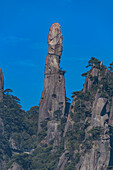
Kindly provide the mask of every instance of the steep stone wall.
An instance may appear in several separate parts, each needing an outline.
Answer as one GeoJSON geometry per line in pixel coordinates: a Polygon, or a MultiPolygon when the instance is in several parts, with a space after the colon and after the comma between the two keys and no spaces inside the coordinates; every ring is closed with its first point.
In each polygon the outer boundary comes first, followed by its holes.
{"type": "Polygon", "coordinates": [[[86,132],[89,132],[91,129],[100,128],[102,132],[101,135],[102,136],[95,141],[93,143],[91,150],[87,152],[83,157],[82,155],[79,164],[76,166],[77,170],[98,170],[102,169],[106,170],[109,164],[110,158],[110,137],[108,133],[109,132],[108,121],[109,117],[108,119],[107,105],[107,101],[108,102],[106,98],[104,98],[100,97],[101,94],[97,92],[95,99],[93,103],[92,112],[91,124],[90,125],[87,129],[86,132]],[[103,109],[107,110],[106,111],[103,115],[103,109]]]}
{"type": "Polygon", "coordinates": [[[104,85],[102,83],[101,79],[106,76],[107,72],[105,68],[101,69],[96,68],[93,66],[87,75],[83,90],[76,93],[73,97],[73,101],[71,105],[69,113],[65,127],[63,137],[65,137],[64,147],[65,151],[61,156],[61,158],[57,167],[59,170],[63,169],[73,162],[76,161],[75,165],[76,166],[71,169],[82,170],[107,170],[110,160],[110,152],[111,148],[110,143],[110,136],[109,132],[110,128],[109,126],[112,126],[113,118],[113,98],[111,103],[110,101],[112,100],[108,97],[108,95],[104,98],[102,89],[104,85]],[[74,143],[78,146],[75,150],[73,149],[73,155],[71,160],[70,156],[65,156],[65,152],[69,153],[72,152],[70,149],[71,142],[69,141],[68,141],[68,137],[69,133],[75,135],[75,138],[72,138],[74,143]],[[80,136],[82,131],[84,131],[84,135],[83,139],[84,140],[79,143],[77,137],[80,136]],[[91,114],[84,119],[83,120],[81,116],[84,116],[87,111],[91,114]],[[68,147],[67,148],[66,142],[67,141],[70,142],[68,147]],[[82,125],[78,128],[76,126],[76,124],[80,124],[82,125]],[[79,155],[79,159],[75,157],[79,155]],[[76,119],[73,119],[75,115],[76,119]],[[76,132],[76,128],[79,129],[76,132]],[[81,117],[80,119],[78,118],[81,117]]]}
{"type": "Polygon", "coordinates": [[[60,110],[61,114],[61,118],[64,114],[65,110],[65,83],[64,74],[65,72],[60,69],[60,59],[62,52],[62,34],[60,29],[60,25],[57,23],[53,23],[49,31],[48,37],[47,41],[49,46],[48,49],[48,53],[46,58],[45,69],[44,88],[44,92],[43,90],[42,94],[39,107],[39,117],[38,128],[38,132],[40,132],[41,128],[41,122],[48,118],[51,120],[54,120],[55,114],[55,112],[60,110]]]}

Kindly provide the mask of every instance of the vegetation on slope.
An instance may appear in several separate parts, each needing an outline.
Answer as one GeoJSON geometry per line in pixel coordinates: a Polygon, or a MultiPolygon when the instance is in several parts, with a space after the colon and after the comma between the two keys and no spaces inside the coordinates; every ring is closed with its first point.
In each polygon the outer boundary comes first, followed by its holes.
{"type": "MultiPolygon", "coordinates": [[[[24,170],[32,170],[38,169],[43,170],[47,169],[51,170],[56,169],[60,158],[63,152],[68,149],[68,153],[66,154],[67,162],[64,169],[67,170],[71,170],[75,169],[75,165],[79,162],[81,155],[83,155],[91,149],[94,141],[98,140],[101,136],[102,132],[102,128],[92,128],[88,133],[87,137],[85,136],[85,132],[87,128],[91,122],[91,112],[92,106],[97,90],[101,93],[101,97],[107,98],[109,100],[109,104],[110,108],[113,95],[113,64],[111,63],[108,72],[104,65],[99,66],[101,62],[93,57],[89,61],[87,67],[94,67],[100,70],[100,75],[101,79],[98,78],[98,76],[91,76],[91,69],[86,73],[81,74],[89,79],[93,82],[90,89],[84,93],[83,90],[75,92],[74,91],[72,96],[74,103],[71,107],[70,112],[65,114],[63,118],[59,119],[60,111],[55,112],[55,120],[60,122],[58,128],[59,132],[61,132],[61,141],[57,147],[55,152],[53,152],[53,146],[54,140],[49,143],[43,142],[46,138],[47,132],[47,120],[42,122],[42,126],[43,130],[39,133],[37,139],[38,115],[38,106],[33,107],[28,111],[26,112],[22,110],[20,104],[20,100],[15,96],[11,95],[11,89],[5,89],[3,99],[0,103],[0,121],[2,125],[0,129],[0,135],[1,139],[0,144],[0,160],[3,161],[4,155],[7,163],[7,170],[11,166],[13,162],[17,162],[24,170]],[[73,127],[64,135],[65,128],[69,113],[71,118],[73,123],[73,127]],[[84,151],[81,154],[80,150],[84,151]]],[[[110,132],[111,138],[111,146],[113,146],[113,132],[112,127],[110,132]]],[[[109,168],[112,167],[113,163],[111,159],[109,168]]],[[[112,151],[110,155],[113,155],[112,151]]]]}

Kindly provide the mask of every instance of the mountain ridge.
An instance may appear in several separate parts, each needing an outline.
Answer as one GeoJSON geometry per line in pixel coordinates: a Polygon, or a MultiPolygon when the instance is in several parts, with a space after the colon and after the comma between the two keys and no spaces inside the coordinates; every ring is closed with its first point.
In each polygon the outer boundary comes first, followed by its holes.
{"type": "Polygon", "coordinates": [[[91,68],[81,76],[86,77],[82,90],[73,92],[72,97],[73,100],[71,106],[67,96],[66,98],[64,75],[65,71],[60,68],[60,60],[63,46],[62,43],[63,37],[58,23],[54,23],[49,30],[48,39],[48,53],[46,59],[45,68],[44,91],[43,90],[39,106],[35,106],[26,112],[21,109],[20,101],[17,97],[12,95],[12,90],[10,89],[3,90],[3,75],[1,70],[0,79],[0,90],[1,94],[0,107],[0,134],[1,138],[0,147],[0,170],[54,170],[52,169],[61,170],[104,170],[113,169],[113,92],[113,63],[110,64],[109,69],[100,61],[93,56],[88,62],[87,68],[91,68]]]}

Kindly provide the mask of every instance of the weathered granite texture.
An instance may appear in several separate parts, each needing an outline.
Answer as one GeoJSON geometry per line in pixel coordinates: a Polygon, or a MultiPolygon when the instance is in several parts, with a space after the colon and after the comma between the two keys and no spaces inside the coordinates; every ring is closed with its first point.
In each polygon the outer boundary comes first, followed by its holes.
{"type": "MultiPolygon", "coordinates": [[[[90,90],[92,86],[95,82],[96,81],[100,81],[102,77],[102,72],[99,70],[103,67],[103,63],[101,61],[100,64],[100,69],[96,68],[94,63],[91,69],[88,73],[88,77],[87,75],[84,85],[83,92],[86,92],[90,90]],[[95,78],[96,76],[96,80],[95,78]]],[[[105,74],[109,73],[108,72],[107,67],[105,70],[105,74]]]]}
{"type": "MultiPolygon", "coordinates": [[[[88,77],[90,76],[87,76],[84,84],[83,92],[87,92],[91,87],[94,82],[94,80],[92,80],[88,77]]],[[[90,71],[90,75],[94,77],[94,76],[98,76],[99,74],[99,69],[98,69],[94,67],[92,67],[92,69],[90,71]]]]}
{"type": "MultiPolygon", "coordinates": [[[[101,82],[102,76],[106,76],[107,72],[106,69],[102,72],[101,73],[101,69],[96,68],[93,66],[89,72],[85,82],[83,91],[81,91],[81,98],[78,98],[77,94],[73,97],[73,101],[71,105],[69,113],[65,127],[63,137],[65,137],[65,142],[66,140],[66,133],[68,132],[72,133],[74,126],[75,123],[71,117],[72,113],[76,114],[75,108],[78,106],[78,100],[81,108],[82,102],[80,103],[82,96],[91,94],[89,101],[88,98],[86,101],[84,98],[84,111],[89,109],[91,114],[90,117],[86,117],[84,121],[80,121],[80,125],[81,123],[85,125],[86,122],[88,122],[88,126],[85,130],[85,136],[83,141],[79,144],[78,149],[79,150],[74,150],[75,156],[73,153],[73,159],[77,160],[76,159],[76,153],[79,153],[80,157],[79,161],[75,165],[75,170],[106,170],[109,165],[110,159],[110,148],[111,148],[110,144],[109,125],[112,125],[113,119],[113,98],[112,101],[111,106],[110,108],[110,103],[108,98],[102,97],[102,92],[101,90],[103,86],[102,84],[98,85],[97,85],[100,80],[101,82]],[[100,135],[99,135],[95,138],[92,137],[93,132],[97,133],[96,130],[99,131],[100,135]],[[88,141],[91,148],[85,150],[86,145],[87,147],[87,143],[88,141]],[[95,85],[97,88],[93,89],[95,85]]],[[[71,161],[72,160],[68,160],[65,156],[65,152],[70,152],[66,146],[64,141],[64,147],[65,151],[62,155],[59,161],[57,168],[60,170],[67,166],[71,161]]],[[[78,133],[79,135],[79,131],[78,129],[78,133]]],[[[76,144],[76,140],[75,138],[75,142],[76,144]]]]}
{"type": "Polygon", "coordinates": [[[3,73],[0,67],[0,100],[2,100],[3,96],[3,92],[4,84],[3,73]]]}
{"type": "Polygon", "coordinates": [[[58,162],[57,170],[64,170],[65,166],[66,162],[67,164],[68,158],[67,159],[66,154],[68,154],[68,151],[65,151],[61,156],[59,159],[59,164],[58,162]]]}
{"type": "MultiPolygon", "coordinates": [[[[48,118],[51,120],[54,120],[55,118],[55,111],[57,114],[58,110],[60,114],[59,116],[61,117],[64,115],[65,109],[65,82],[64,75],[65,71],[62,71],[60,68],[60,59],[62,51],[62,34],[60,29],[60,25],[57,23],[53,23],[49,31],[48,39],[47,40],[49,46],[48,49],[48,53],[46,58],[45,71],[44,88],[44,92],[43,90],[42,94],[39,107],[39,117],[38,128],[38,132],[40,132],[41,128],[41,122],[48,118]]],[[[49,126],[50,128],[50,125],[49,126]]]]}
{"type": "MultiPolygon", "coordinates": [[[[110,137],[108,131],[109,133],[108,120],[108,113],[107,104],[108,102],[106,98],[103,98],[99,96],[101,95],[98,91],[93,102],[91,123],[89,127],[87,128],[86,133],[92,129],[97,128],[101,128],[102,131],[101,136],[98,140],[93,141],[93,144],[91,150],[87,152],[86,153],[85,155],[81,156],[81,158],[79,162],[76,167],[77,170],[106,170],[109,164],[110,158],[110,137]]],[[[82,154],[82,151],[81,152],[82,154]]]]}
{"type": "MultiPolygon", "coordinates": [[[[109,107],[109,101],[108,99],[101,96],[101,91],[102,90],[97,89],[94,100],[91,107],[91,119],[90,124],[86,130],[85,134],[86,138],[89,136],[89,133],[91,130],[100,129],[100,136],[97,137],[99,138],[93,141],[92,142],[92,148],[83,155],[82,154],[82,148],[81,151],[80,150],[82,156],[81,157],[79,163],[77,164],[75,169],[78,170],[106,170],[109,164],[110,158],[110,141],[109,128],[109,124],[111,124],[112,120],[112,115],[113,109],[111,105],[111,113],[109,107]],[[109,116],[109,111],[110,113],[110,117],[109,116]]],[[[95,82],[95,76],[96,78],[96,83],[98,83],[101,79],[103,75],[103,71],[102,73],[101,70],[102,69],[98,69],[93,66],[91,70],[90,70],[85,82],[83,92],[87,92],[87,91],[91,90],[92,86],[95,82]],[[94,76],[94,79],[91,79],[90,76],[93,78],[94,76]]],[[[107,71],[105,68],[104,75],[105,77],[107,73],[107,71]]],[[[100,85],[100,89],[104,86],[102,85],[100,85]]]]}

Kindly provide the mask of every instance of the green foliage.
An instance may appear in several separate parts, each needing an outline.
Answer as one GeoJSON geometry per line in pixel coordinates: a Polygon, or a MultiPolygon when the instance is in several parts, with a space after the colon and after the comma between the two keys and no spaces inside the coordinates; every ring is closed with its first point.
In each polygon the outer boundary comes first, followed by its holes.
{"type": "MultiPolygon", "coordinates": [[[[37,139],[37,132],[39,111],[39,107],[36,106],[31,108],[30,110],[26,112],[21,109],[20,100],[15,96],[11,95],[12,89],[5,89],[3,99],[0,103],[0,117],[3,122],[3,126],[0,127],[0,161],[5,157],[9,163],[8,166],[9,168],[13,162],[17,162],[20,166],[26,170],[38,170],[36,169],[45,170],[52,170],[57,168],[58,163],[59,159],[66,149],[68,152],[66,155],[67,163],[64,170],[74,170],[76,165],[80,160],[81,155],[83,155],[91,149],[95,140],[99,140],[103,132],[103,129],[98,127],[92,128],[86,135],[87,129],[91,122],[91,110],[92,106],[97,90],[99,90],[100,96],[108,99],[108,104],[111,105],[111,101],[113,94],[113,61],[110,65],[110,71],[106,71],[106,67],[101,65],[100,61],[93,57],[89,61],[87,67],[92,66],[99,69],[99,76],[101,77],[91,75],[91,70],[81,75],[87,77],[93,82],[91,89],[85,93],[81,90],[82,91],[73,92],[72,95],[74,98],[72,109],[72,112],[70,112],[70,119],[68,119],[69,126],[65,137],[63,137],[64,132],[67,119],[67,115],[62,116],[61,107],[62,109],[63,102],[59,102],[59,110],[54,111],[54,120],[58,122],[58,132],[61,138],[60,144],[54,148],[54,138],[48,145],[47,140],[47,124],[49,119],[42,121],[41,124],[42,129],[38,135],[37,139]],[[16,149],[12,148],[10,140],[13,139],[16,147],[16,149]],[[42,146],[41,141],[43,141],[47,144],[43,145],[42,146]],[[12,155],[12,151],[16,153],[16,152],[19,154],[12,155]],[[32,153],[30,152],[33,148],[34,150],[32,153]],[[84,151],[81,154],[81,148],[84,151]],[[24,152],[28,152],[27,154],[24,152]]],[[[113,156],[113,131],[112,126],[109,134],[111,141],[111,152],[113,156]]],[[[107,111],[103,109],[100,116],[103,116],[107,111]]],[[[108,169],[112,169],[113,162],[111,159],[111,163],[108,169]]],[[[56,98],[56,94],[52,94],[52,98],[56,98]]],[[[65,74],[61,69],[59,74],[65,74]]],[[[66,98],[66,102],[70,99],[66,98]]]]}
{"type": "Polygon", "coordinates": [[[100,61],[94,57],[90,57],[92,58],[88,61],[88,65],[85,67],[93,66],[94,64],[96,68],[100,68],[100,61]]]}
{"type": "Polygon", "coordinates": [[[49,145],[45,147],[39,147],[33,152],[32,159],[32,164],[31,169],[36,170],[37,170],[37,168],[41,170],[50,169],[50,170],[55,169],[56,169],[58,161],[59,155],[58,151],[57,153],[53,153],[53,154],[51,153],[52,145],[49,145]]]}
{"type": "Polygon", "coordinates": [[[22,154],[15,155],[11,158],[13,159],[8,163],[7,168],[10,168],[13,162],[15,162],[19,164],[24,170],[30,170],[31,168],[30,169],[31,165],[31,156],[27,155],[29,154],[22,153],[22,154]]]}
{"type": "Polygon", "coordinates": [[[20,99],[17,98],[17,97],[10,94],[13,91],[10,89],[6,89],[4,92],[3,99],[0,103],[0,116],[3,126],[0,127],[0,160],[2,160],[5,155],[7,161],[12,158],[12,151],[20,153],[26,151],[24,150],[29,150],[35,147],[36,147],[36,136],[37,128],[38,112],[37,107],[33,108],[29,111],[27,113],[23,110],[21,108],[20,103],[20,99]],[[12,140],[14,144],[13,145],[15,146],[12,146],[11,142],[12,140]],[[16,149],[13,148],[17,147],[16,148],[16,149]]]}
{"type": "Polygon", "coordinates": [[[72,98],[79,95],[80,93],[81,95],[81,91],[77,91],[72,93],[74,95],[71,96],[72,98]]]}
{"type": "Polygon", "coordinates": [[[108,67],[110,70],[111,71],[113,71],[113,62],[109,64],[111,65],[108,67]]]}
{"type": "Polygon", "coordinates": [[[80,76],[87,77],[87,73],[88,75],[87,71],[86,73],[84,73],[80,76]]]}
{"type": "Polygon", "coordinates": [[[72,100],[71,99],[70,100],[67,96],[65,99],[67,103],[68,102],[72,100]]]}
{"type": "Polygon", "coordinates": [[[75,170],[75,162],[74,161],[70,161],[72,162],[68,163],[64,169],[65,170],[75,170]]]}
{"type": "Polygon", "coordinates": [[[47,133],[45,129],[43,131],[42,129],[38,135],[38,141],[40,142],[41,141],[46,137],[47,133]]]}
{"type": "Polygon", "coordinates": [[[92,135],[92,139],[95,140],[99,139],[101,134],[102,134],[102,130],[99,126],[98,128],[93,128],[89,131],[87,132],[90,133],[92,135]]]}
{"type": "Polygon", "coordinates": [[[4,90],[4,94],[8,94],[14,91],[10,90],[12,89],[6,88],[8,89],[4,90]]]}

